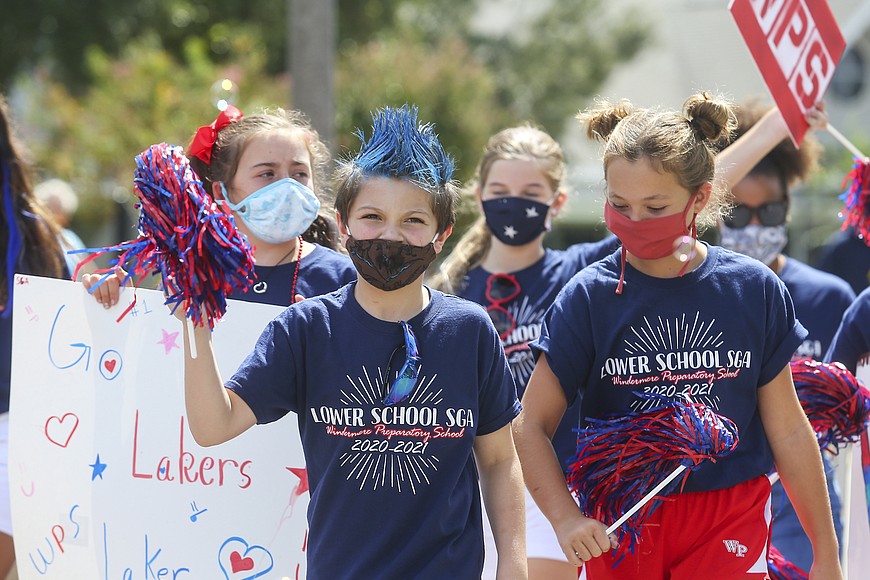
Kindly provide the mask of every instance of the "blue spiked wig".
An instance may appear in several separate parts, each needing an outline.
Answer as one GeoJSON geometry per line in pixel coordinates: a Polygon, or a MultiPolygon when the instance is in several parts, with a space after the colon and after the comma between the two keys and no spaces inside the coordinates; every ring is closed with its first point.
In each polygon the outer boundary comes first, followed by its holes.
{"type": "Polygon", "coordinates": [[[369,178],[394,178],[408,181],[431,194],[433,211],[438,221],[438,231],[442,232],[455,223],[455,209],[458,199],[458,187],[452,178],[455,165],[454,161],[444,150],[432,124],[423,124],[418,121],[418,107],[405,104],[399,108],[383,107],[372,114],[372,136],[367,140],[363,131],[359,129],[355,133],[362,143],[359,151],[353,158],[340,162],[336,175],[336,192],[335,207],[342,219],[346,221],[349,209],[363,182],[369,178]]]}

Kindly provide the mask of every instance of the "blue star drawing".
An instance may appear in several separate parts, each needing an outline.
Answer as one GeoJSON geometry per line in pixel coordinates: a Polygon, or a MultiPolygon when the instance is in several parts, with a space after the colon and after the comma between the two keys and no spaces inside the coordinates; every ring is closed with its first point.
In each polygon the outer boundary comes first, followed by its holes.
{"type": "Polygon", "coordinates": [[[99,476],[103,480],[103,473],[106,469],[107,465],[101,462],[100,459],[99,452],[96,457],[95,463],[88,465],[93,468],[92,475],[92,482],[99,476]]]}
{"type": "Polygon", "coordinates": [[[534,207],[528,207],[530,208],[526,208],[526,217],[529,218],[538,217],[539,215],[536,208],[534,207]]]}

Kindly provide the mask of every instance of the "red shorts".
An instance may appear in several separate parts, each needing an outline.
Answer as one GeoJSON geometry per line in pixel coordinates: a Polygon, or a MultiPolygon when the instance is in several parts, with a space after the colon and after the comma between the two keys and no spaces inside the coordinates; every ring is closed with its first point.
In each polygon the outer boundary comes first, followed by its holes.
{"type": "Polygon", "coordinates": [[[722,490],[678,494],[665,499],[663,503],[646,521],[634,554],[626,554],[616,567],[611,552],[587,562],[581,570],[580,578],[591,580],[685,580],[701,578],[714,578],[718,580],[767,579],[767,552],[771,522],[770,485],[767,477],[761,476],[747,482],[722,490]]]}

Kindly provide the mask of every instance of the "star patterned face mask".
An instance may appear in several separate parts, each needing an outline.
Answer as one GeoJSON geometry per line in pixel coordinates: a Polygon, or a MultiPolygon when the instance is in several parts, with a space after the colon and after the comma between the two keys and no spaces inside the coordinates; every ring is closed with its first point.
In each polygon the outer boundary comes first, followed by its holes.
{"type": "Polygon", "coordinates": [[[505,245],[520,246],[530,243],[543,233],[549,230],[548,217],[550,205],[519,197],[502,197],[481,202],[487,225],[494,236],[505,245]]]}

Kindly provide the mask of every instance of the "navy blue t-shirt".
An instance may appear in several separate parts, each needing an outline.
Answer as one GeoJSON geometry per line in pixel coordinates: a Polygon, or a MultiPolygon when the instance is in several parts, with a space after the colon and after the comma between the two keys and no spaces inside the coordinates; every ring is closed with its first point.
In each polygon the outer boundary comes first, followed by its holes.
{"type": "Polygon", "coordinates": [[[570,403],[582,394],[581,421],[606,414],[642,411],[651,403],[635,393],[654,393],[671,396],[684,392],[735,422],[739,430],[739,445],[733,453],[715,463],[706,462],[688,477],[685,492],[726,488],[770,472],[774,461],[757,409],[757,389],[771,381],[783,370],[807,333],[795,317],[792,301],[785,286],[771,270],[754,259],[717,247],[708,247],[708,256],[696,270],[677,278],[655,278],[642,273],[626,263],[623,294],[615,294],[620,275],[620,250],[583,270],[568,283],[546,315],[540,337],[531,347],[544,352],[570,403]]]}
{"type": "Polygon", "coordinates": [[[795,354],[799,357],[807,357],[821,361],[831,342],[844,312],[855,299],[855,294],[848,283],[834,275],[811,267],[793,258],[787,257],[783,268],[779,275],[791,295],[797,317],[809,333],[795,354]]]}
{"type": "MultiPolygon", "coordinates": [[[[515,276],[520,287],[518,296],[508,303],[503,305],[516,321],[516,329],[502,342],[520,398],[535,366],[535,358],[529,346],[530,342],[538,338],[545,312],[553,302],[559,292],[576,273],[590,264],[612,253],[620,245],[617,237],[611,235],[600,241],[575,244],[564,250],[546,249],[542,259],[525,269],[510,273],[515,276]]],[[[579,420],[579,401],[567,410],[553,437],[553,444],[562,465],[576,452],[576,431],[579,420]]],[[[485,307],[491,305],[486,296],[487,281],[491,273],[479,266],[468,272],[462,290],[459,295],[485,307]]]]}
{"type": "Polygon", "coordinates": [[[478,475],[472,449],[476,436],[492,433],[510,423],[520,410],[513,381],[495,331],[482,308],[458,297],[431,290],[430,305],[409,321],[416,337],[422,362],[418,383],[408,399],[390,407],[381,402],[387,391],[385,375],[395,376],[403,359],[401,347],[396,362],[387,369],[392,353],[405,343],[401,325],[372,317],[355,301],[355,282],[329,294],[302,301],[286,309],[267,326],[254,349],[226,385],[244,399],[261,423],[273,422],[289,412],[297,413],[310,482],[308,578],[480,578],[483,562],[483,538],[478,475]]]}
{"type": "MultiPolygon", "coordinates": [[[[357,273],[350,258],[346,255],[326,247],[308,242],[304,243],[315,246],[311,253],[302,257],[297,278],[296,293],[308,298],[331,292],[357,279],[357,273]]],[[[259,303],[288,306],[292,303],[290,295],[297,262],[294,261],[276,266],[265,266],[255,265],[256,278],[252,283],[265,282],[266,290],[260,294],[253,287],[244,292],[236,292],[227,296],[227,298],[259,303]]]]}
{"type": "Polygon", "coordinates": [[[841,322],[830,347],[825,356],[825,362],[842,362],[851,372],[855,373],[859,362],[870,365],[870,287],[860,293],[843,315],[841,322]]]}
{"type": "Polygon", "coordinates": [[[858,237],[855,229],[850,227],[835,233],[823,247],[818,260],[818,269],[834,274],[848,282],[856,294],[861,292],[870,285],[870,247],[865,240],[858,237]]]}

